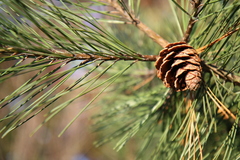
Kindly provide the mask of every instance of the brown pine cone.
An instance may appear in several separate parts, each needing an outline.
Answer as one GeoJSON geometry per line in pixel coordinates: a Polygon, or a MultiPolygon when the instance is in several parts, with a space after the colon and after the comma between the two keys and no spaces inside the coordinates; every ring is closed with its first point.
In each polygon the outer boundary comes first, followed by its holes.
{"type": "Polygon", "coordinates": [[[161,50],[159,54],[161,56],[156,60],[155,65],[155,66],[157,70],[157,75],[164,83],[166,87],[172,88],[176,90],[177,91],[183,91],[188,89],[191,90],[195,90],[200,87],[202,69],[200,64],[201,60],[198,55],[195,49],[189,45],[184,42],[175,42],[177,43],[172,43],[168,45],[162,50],[161,50]]]}

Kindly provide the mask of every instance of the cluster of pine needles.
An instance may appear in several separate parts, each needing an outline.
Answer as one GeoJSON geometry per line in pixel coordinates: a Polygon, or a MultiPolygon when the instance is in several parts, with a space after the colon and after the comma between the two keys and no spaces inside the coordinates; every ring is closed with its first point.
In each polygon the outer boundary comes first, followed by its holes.
{"type": "Polygon", "coordinates": [[[62,111],[75,102],[81,104],[81,100],[91,95],[87,104],[83,106],[72,120],[62,131],[59,136],[85,111],[101,106],[101,112],[93,117],[93,125],[94,131],[105,134],[95,145],[100,146],[111,141],[116,141],[115,149],[120,151],[131,139],[137,139],[136,150],[136,159],[143,159],[236,159],[240,158],[239,122],[240,114],[240,56],[239,52],[240,44],[239,30],[240,18],[240,2],[236,0],[198,0],[182,1],[170,0],[166,1],[172,11],[166,16],[154,14],[158,18],[159,22],[154,21],[147,25],[140,20],[146,12],[141,5],[141,0],[91,0],[81,1],[61,0],[57,1],[49,0],[20,1],[16,0],[0,0],[0,80],[1,84],[0,105],[0,132],[3,137],[41,113],[44,113],[45,119],[31,134],[35,133],[38,129],[62,111]],[[154,64],[158,57],[158,52],[170,43],[183,41],[195,48],[201,60],[202,74],[202,82],[199,89],[195,91],[187,91],[177,92],[168,88],[156,77],[156,71],[154,64]],[[157,32],[153,31],[153,27],[158,28],[157,32]],[[14,87],[5,87],[10,85],[14,87]]]}

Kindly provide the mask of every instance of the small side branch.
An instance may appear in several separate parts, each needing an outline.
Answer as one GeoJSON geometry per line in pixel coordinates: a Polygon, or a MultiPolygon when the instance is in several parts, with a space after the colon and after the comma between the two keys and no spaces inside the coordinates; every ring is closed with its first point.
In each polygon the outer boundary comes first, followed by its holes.
{"type": "Polygon", "coordinates": [[[106,2],[116,10],[123,18],[129,21],[133,24],[139,29],[142,31],[152,39],[158,44],[162,46],[163,48],[169,44],[170,43],[163,38],[148,27],[144,24],[138,19],[136,17],[133,13],[130,13],[125,10],[124,9],[117,1],[113,0],[100,0],[106,2]]]}
{"type": "MultiPolygon", "coordinates": [[[[233,30],[228,32],[221,37],[210,43],[204,46],[197,49],[196,49],[199,55],[201,53],[206,49],[212,46],[216,43],[227,37],[231,35],[239,30],[240,30],[240,28],[237,28],[233,30]]],[[[239,25],[238,23],[237,27],[239,25]]]]}
{"type": "Polygon", "coordinates": [[[195,23],[197,22],[197,19],[198,15],[201,11],[201,5],[202,7],[201,2],[201,0],[191,0],[191,3],[195,11],[193,14],[193,15],[190,19],[188,24],[186,32],[185,31],[184,36],[182,40],[183,41],[187,42],[189,41],[189,37],[191,33],[195,23]]]}
{"type": "Polygon", "coordinates": [[[35,51],[32,51],[20,48],[14,48],[10,47],[12,48],[6,48],[0,49],[0,57],[2,54],[2,56],[6,55],[7,56],[14,56],[14,55],[27,57],[30,58],[39,59],[48,58],[56,60],[64,59],[69,58],[72,60],[102,60],[106,61],[115,60],[134,61],[134,60],[143,61],[156,61],[156,60],[158,56],[156,55],[145,55],[137,54],[133,56],[123,54],[119,55],[120,56],[105,54],[107,55],[98,55],[94,54],[78,53],[74,54],[67,51],[62,51],[54,49],[49,50],[48,52],[52,54],[50,56],[45,53],[44,54],[39,52],[39,53],[35,51]]]}
{"type": "Polygon", "coordinates": [[[204,71],[209,72],[211,72],[212,71],[222,79],[226,80],[225,81],[234,83],[234,85],[240,86],[240,76],[235,75],[231,73],[230,73],[227,71],[220,69],[219,70],[216,66],[212,65],[210,65],[206,64],[203,60],[201,64],[202,66],[204,71]]]}
{"type": "MultiPolygon", "coordinates": [[[[117,60],[132,61],[136,60],[141,61],[150,61],[155,62],[159,56],[157,55],[147,55],[135,54],[138,56],[131,57],[133,56],[125,55],[121,55],[121,57],[116,56],[112,56],[106,55],[106,56],[91,54],[87,54],[83,53],[73,54],[66,51],[61,51],[53,49],[50,52],[54,53],[52,56],[44,55],[41,53],[37,54],[36,52],[32,53],[29,53],[32,51],[29,51],[17,48],[3,48],[5,49],[0,49],[0,56],[2,59],[4,55],[9,56],[14,55],[23,56],[29,58],[41,59],[46,58],[57,60],[69,58],[72,60],[102,60],[106,61],[117,60]],[[57,55],[55,56],[53,55],[55,54],[57,55]]],[[[223,79],[228,82],[231,82],[238,86],[240,86],[240,76],[235,75],[224,70],[220,69],[213,65],[209,65],[202,61],[201,64],[203,71],[207,72],[211,72],[212,71],[222,79],[223,79]]]]}

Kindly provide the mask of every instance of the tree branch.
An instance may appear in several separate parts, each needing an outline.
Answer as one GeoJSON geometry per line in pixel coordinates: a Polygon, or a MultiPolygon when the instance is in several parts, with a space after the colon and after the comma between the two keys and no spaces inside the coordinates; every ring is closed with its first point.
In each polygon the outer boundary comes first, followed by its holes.
{"type": "Polygon", "coordinates": [[[198,14],[201,12],[201,5],[202,7],[201,1],[203,0],[193,0],[192,1],[191,0],[193,7],[195,11],[193,14],[193,15],[190,19],[188,24],[186,32],[185,31],[184,36],[182,40],[186,42],[190,41],[189,40],[189,37],[192,31],[194,25],[197,21],[198,14]]]}
{"type": "MultiPolygon", "coordinates": [[[[20,48],[4,48],[0,50],[0,55],[17,55],[36,59],[47,58],[56,59],[71,58],[71,60],[106,60],[104,61],[111,60],[123,60],[128,61],[128,60],[151,61],[156,61],[159,56],[157,55],[145,55],[137,54],[133,57],[128,55],[123,54],[118,56],[114,55],[113,56],[108,54],[104,55],[89,54],[83,53],[79,53],[73,54],[69,52],[57,50],[53,49],[48,51],[50,55],[50,53],[55,53],[49,56],[45,52],[43,55],[40,51],[39,54],[35,51],[31,51],[24,49],[20,48]]],[[[129,21],[146,34],[151,38],[157,43],[163,47],[169,44],[166,40],[156,33],[149,28],[138,19],[137,19],[133,13],[130,13],[126,10],[115,0],[99,0],[105,2],[106,2],[116,10],[118,14],[119,14],[124,18],[129,21]]],[[[217,68],[217,67],[213,65],[209,65],[202,61],[201,64],[204,71],[209,72],[213,71],[216,74],[221,78],[228,82],[232,82],[236,85],[240,86],[240,77],[231,73],[231,74],[227,71],[221,70],[217,68]]],[[[196,49],[199,54],[205,50],[206,48],[210,47],[224,38],[227,37],[240,29],[239,27],[234,30],[230,31],[221,37],[209,44],[200,48],[196,49]]],[[[192,17],[189,22],[188,28],[184,35],[184,41],[188,41],[189,36],[193,27],[195,21],[192,17]]],[[[200,5],[201,7],[201,0],[192,0],[195,10],[193,17],[197,17],[201,10],[200,5]]]]}
{"type": "MultiPolygon", "coordinates": [[[[196,49],[198,54],[202,53],[205,49],[210,47],[214,45],[216,43],[227,37],[231,35],[239,30],[240,30],[240,28],[237,28],[233,30],[228,32],[221,37],[210,43],[204,46],[197,49],[196,49]]],[[[236,25],[237,27],[240,23],[236,25]]]]}
{"type": "Polygon", "coordinates": [[[144,24],[138,19],[136,17],[133,13],[130,13],[123,9],[123,7],[121,7],[117,1],[113,0],[101,0],[105,2],[106,2],[111,6],[124,18],[129,21],[133,24],[139,29],[142,31],[157,43],[163,47],[163,48],[169,44],[169,42],[167,41],[159,35],[153,31],[148,27],[144,24]]]}
{"type": "MultiPolygon", "coordinates": [[[[90,54],[81,53],[77,54],[73,54],[66,51],[61,51],[53,49],[48,52],[52,52],[57,55],[56,56],[52,55],[53,56],[44,55],[41,53],[37,54],[36,52],[34,53],[29,53],[32,51],[17,48],[3,48],[5,49],[0,49],[0,55],[8,55],[6,56],[15,55],[23,56],[25,57],[39,59],[46,58],[57,59],[55,60],[62,59],[68,57],[72,59],[73,60],[106,60],[104,61],[113,60],[118,60],[131,61],[135,60],[142,61],[151,61],[155,62],[159,56],[157,55],[146,55],[136,54],[140,57],[134,57],[127,55],[122,55],[121,57],[105,55],[107,56],[105,56],[90,54]],[[28,52],[27,54],[26,51],[28,52]]],[[[206,64],[203,60],[201,63],[204,72],[209,72],[213,71],[216,74],[221,78],[228,82],[231,82],[238,86],[240,86],[240,76],[235,75],[232,73],[228,73],[230,72],[220,69],[218,69],[217,66],[211,65],[206,64]]]]}
{"type": "Polygon", "coordinates": [[[234,85],[240,86],[240,76],[235,75],[232,73],[228,73],[230,72],[220,69],[219,70],[216,66],[212,65],[210,65],[206,64],[203,60],[201,63],[201,67],[202,66],[204,71],[209,72],[213,71],[213,72],[221,78],[228,82],[230,82],[234,83],[234,85]]]}
{"type": "Polygon", "coordinates": [[[50,55],[50,56],[45,53],[28,50],[21,48],[17,48],[9,47],[11,48],[6,48],[0,49],[0,55],[4,55],[11,56],[15,55],[38,59],[49,58],[58,60],[61,59],[71,58],[71,60],[106,60],[104,61],[113,60],[118,60],[131,61],[135,60],[142,61],[156,61],[156,60],[158,56],[156,55],[145,55],[137,54],[136,52],[136,56],[132,56],[124,54],[118,55],[120,56],[111,55],[107,54],[103,56],[103,55],[90,54],[82,53],[78,53],[74,54],[67,51],[62,51],[54,49],[49,50],[48,53],[54,53],[50,55]]]}

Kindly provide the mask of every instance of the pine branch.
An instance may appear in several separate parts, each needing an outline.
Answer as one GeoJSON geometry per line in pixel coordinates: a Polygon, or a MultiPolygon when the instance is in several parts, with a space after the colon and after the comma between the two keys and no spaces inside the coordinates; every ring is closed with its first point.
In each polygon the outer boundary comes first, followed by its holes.
{"type": "MultiPolygon", "coordinates": [[[[139,29],[142,31],[152,39],[158,44],[163,47],[164,47],[170,43],[168,42],[163,38],[148,27],[138,19],[136,17],[133,13],[131,13],[122,7],[117,1],[113,0],[101,0],[99,1],[104,1],[108,3],[111,6],[117,11],[119,11],[116,13],[118,13],[124,18],[128,21],[133,24],[139,29]]],[[[123,0],[117,0],[120,2],[123,0]]]]}
{"type": "MultiPolygon", "coordinates": [[[[53,49],[46,51],[54,54],[45,55],[45,53],[39,53],[39,55],[36,54],[36,52],[32,53],[28,50],[20,48],[8,48],[6,49],[1,49],[0,51],[2,54],[8,52],[10,55],[14,53],[14,54],[18,54],[18,56],[26,56],[30,58],[40,58],[38,59],[45,58],[59,59],[64,58],[71,58],[71,60],[87,60],[85,59],[94,60],[129,60],[150,61],[154,61],[156,60],[158,56],[152,55],[147,55],[135,54],[134,56],[125,54],[126,53],[118,53],[118,55],[111,55],[102,53],[101,55],[95,54],[78,53],[74,54],[67,51],[62,51],[55,49],[53,49]],[[28,51],[28,54],[23,53],[28,51]]],[[[104,0],[104,2],[108,2],[110,6],[114,7],[118,14],[119,13],[124,18],[129,21],[145,33],[157,43],[163,47],[165,47],[168,43],[167,41],[150,29],[138,19],[135,16],[135,15],[127,10],[126,6],[122,6],[119,4],[125,4],[122,2],[120,0],[118,4],[117,1],[109,0],[104,0]]],[[[207,65],[204,65],[204,70],[208,71],[214,69],[212,70],[222,78],[228,81],[234,82],[235,84],[239,85],[239,81],[238,80],[234,80],[233,77],[225,76],[223,74],[216,70],[217,67],[211,67],[207,65]]],[[[205,49],[210,47],[217,42],[239,30],[239,28],[236,29],[227,33],[223,36],[209,44],[205,46],[199,48],[197,51],[199,53],[203,52],[205,49]]],[[[196,17],[200,12],[201,1],[194,1],[193,4],[196,11],[194,12],[194,16],[192,17],[196,17]]],[[[192,18],[191,18],[189,22],[189,26],[184,37],[185,41],[188,37],[190,33],[195,22],[194,22],[192,18]]]]}
{"type": "MultiPolygon", "coordinates": [[[[225,34],[219,38],[208,44],[204,46],[197,49],[198,54],[202,53],[203,52],[208,48],[212,46],[223,39],[227,37],[240,30],[240,28],[236,28],[236,29],[230,31],[225,34]]],[[[236,27],[240,25],[240,23],[236,25],[236,27]]]]}
{"type": "Polygon", "coordinates": [[[191,4],[192,4],[194,10],[195,10],[192,17],[190,19],[187,26],[187,30],[185,31],[184,36],[182,40],[186,42],[190,41],[189,40],[189,37],[191,33],[195,23],[197,22],[198,16],[198,15],[201,11],[202,3],[201,5],[202,0],[191,0],[191,4]]]}
{"type": "MultiPolygon", "coordinates": [[[[101,142],[105,143],[117,137],[122,136],[116,146],[117,150],[121,149],[131,137],[135,136],[141,129],[147,126],[146,138],[143,150],[147,148],[150,143],[149,132],[150,130],[153,137],[157,137],[159,143],[155,146],[153,159],[159,159],[157,156],[168,153],[167,159],[171,159],[172,150],[179,150],[184,157],[200,158],[205,157],[205,143],[210,140],[208,137],[214,129],[217,119],[215,116],[215,108],[211,105],[225,107],[224,114],[226,115],[230,114],[234,119],[238,120],[239,116],[231,115],[231,111],[226,108],[221,101],[225,101],[225,97],[229,95],[220,87],[209,78],[209,87],[211,86],[211,94],[205,94],[201,99],[202,88],[193,93],[199,96],[193,98],[185,97],[185,92],[178,93],[166,91],[166,88],[161,85],[154,83],[155,71],[152,75],[148,75],[140,68],[141,72],[146,78],[140,78],[134,67],[134,72],[124,73],[137,61],[150,61],[154,62],[158,59],[159,55],[142,55],[130,49],[113,36],[90,15],[88,11],[98,12],[98,10],[89,9],[85,5],[67,1],[69,3],[85,11],[80,13],[70,9],[56,6],[52,1],[44,4],[48,7],[38,6],[33,7],[22,1],[14,1],[16,6],[11,6],[11,9],[20,15],[24,16],[42,31],[45,37],[35,32],[29,33],[32,28],[21,21],[15,29],[11,22],[0,18],[1,22],[4,27],[3,32],[5,34],[1,40],[4,45],[1,45],[0,52],[1,62],[6,62],[9,60],[19,59],[17,63],[3,71],[7,78],[8,74],[12,77],[18,75],[19,71],[26,71],[24,64],[20,64],[23,60],[29,58],[33,59],[33,65],[26,66],[28,70],[33,66],[38,66],[33,69],[40,71],[20,87],[4,99],[4,105],[12,104],[16,98],[20,97],[19,105],[5,117],[1,119],[2,121],[14,119],[7,127],[5,135],[41,112],[58,100],[72,91],[76,90],[77,94],[65,101],[48,113],[45,123],[74,101],[80,97],[87,94],[100,87],[104,87],[77,115],[68,125],[67,127],[103,92],[108,89],[118,92],[116,96],[105,96],[114,100],[121,101],[121,104],[117,102],[115,106],[107,105],[104,100],[104,107],[112,107],[111,109],[107,108],[102,115],[100,130],[111,124],[122,127],[101,142]],[[60,86],[77,70],[86,66],[93,68],[77,80],[70,85],[67,81],[67,86],[61,89],[60,86]],[[122,91],[118,84],[125,85],[125,93],[131,91],[126,84],[124,77],[134,86],[133,90],[138,90],[141,95],[136,92],[127,96],[127,100],[122,101],[118,93],[122,91]],[[40,75],[44,69],[49,67],[56,60],[60,60],[61,66],[47,72],[46,75],[40,75]],[[59,70],[65,65],[74,60],[86,60],[75,66],[70,68],[59,70]],[[135,61],[126,67],[126,63],[121,63],[116,65],[117,69],[108,70],[120,60],[135,61]],[[114,61],[104,69],[102,64],[106,61],[114,61]],[[119,80],[116,86],[117,91],[113,88],[109,87],[112,83],[119,80]],[[32,100],[34,102],[19,112],[18,111],[25,105],[32,100]],[[27,9],[20,14],[18,6],[27,9]],[[46,66],[39,63],[45,61],[49,62],[46,66]],[[40,99],[35,95],[43,94],[40,99]],[[56,20],[58,23],[52,23],[52,19],[56,20]],[[99,60],[102,61],[98,64],[94,63],[99,60]],[[135,94],[136,93],[138,100],[134,99],[135,94]],[[189,100],[186,106],[185,99],[189,100]],[[26,100],[24,94],[28,94],[26,100]],[[121,76],[124,79],[117,79],[121,76]],[[87,76],[94,72],[90,77],[87,76]],[[186,114],[186,108],[189,110],[186,114]],[[119,120],[119,125],[116,125],[119,120]],[[149,85],[150,80],[152,84],[149,85]]],[[[111,14],[120,14],[127,24],[132,24],[147,35],[162,47],[166,47],[168,43],[163,37],[157,34],[138,19],[135,14],[131,12],[122,0],[102,0],[113,7],[117,12],[111,14]]],[[[236,85],[240,86],[240,77],[229,71],[218,69],[219,67],[207,64],[203,59],[201,63],[204,72],[214,73],[222,79],[236,85]]],[[[190,35],[196,22],[194,19],[198,16],[201,11],[201,1],[193,0],[195,11],[188,24],[188,28],[185,33],[184,40],[188,41],[190,35]]],[[[238,29],[231,31],[214,41],[196,50],[199,54],[223,39],[235,33],[238,29]]],[[[226,106],[233,107],[234,103],[226,106]]],[[[149,63],[137,63],[140,65],[149,63]]],[[[200,37],[205,44],[204,38],[200,37]]],[[[235,91],[228,90],[230,93],[235,91]]],[[[211,3],[217,3],[216,0],[211,3]]]]}
{"type": "MultiPolygon", "coordinates": [[[[63,59],[70,58],[70,60],[90,60],[88,61],[95,60],[102,60],[106,61],[117,60],[132,61],[136,60],[141,61],[151,61],[155,62],[158,58],[160,56],[156,55],[144,55],[138,54],[139,57],[130,57],[132,56],[122,54],[122,57],[112,56],[104,56],[89,54],[82,53],[74,54],[64,51],[54,50],[56,49],[49,50],[49,52],[53,52],[56,56],[55,57],[52,53],[50,56],[46,55],[38,54],[36,52],[31,54],[31,52],[31,51],[23,49],[15,48],[8,48],[4,49],[0,49],[0,54],[10,56],[16,55],[20,57],[21,56],[29,58],[41,59],[45,58],[57,60],[59,59],[63,59]],[[26,51],[30,53],[26,54],[26,51]]],[[[234,84],[238,86],[240,86],[240,76],[234,74],[229,72],[222,69],[218,69],[218,67],[214,65],[210,65],[205,63],[205,61],[202,61],[201,64],[203,68],[203,71],[212,73],[210,72],[212,71],[221,78],[228,82],[232,82],[234,84]]]]}
{"type": "Polygon", "coordinates": [[[210,64],[206,64],[203,60],[201,64],[202,66],[204,71],[207,72],[211,73],[211,71],[212,71],[221,78],[228,82],[230,82],[234,84],[235,85],[240,86],[240,76],[234,75],[236,74],[231,73],[228,71],[222,70],[224,69],[219,69],[219,68],[213,65],[210,64]]]}
{"type": "MultiPolygon", "coordinates": [[[[137,19],[133,13],[127,12],[126,8],[124,11],[124,7],[121,7],[117,1],[112,0],[108,0],[106,1],[119,12],[116,13],[120,13],[125,19],[129,21],[137,27],[151,38],[157,43],[163,47],[164,47],[170,43],[166,41],[166,40],[142,23],[139,19],[137,19]]],[[[220,77],[225,80],[229,82],[233,82],[236,85],[240,86],[239,81],[240,83],[239,79],[240,77],[233,74],[229,75],[230,74],[226,71],[216,69],[217,67],[213,65],[208,65],[203,61],[202,63],[204,71],[208,72],[212,70],[215,73],[220,77]]],[[[189,37],[194,25],[196,22],[196,18],[201,11],[202,11],[202,7],[201,0],[193,0],[192,3],[193,7],[195,11],[192,17],[190,18],[187,29],[184,35],[183,40],[184,41],[189,41],[189,37]]],[[[203,52],[206,49],[225,38],[239,30],[239,28],[237,28],[225,34],[221,37],[207,45],[196,49],[198,53],[199,54],[203,52]]],[[[151,60],[155,61],[157,58],[157,56],[150,55],[151,58],[146,58],[151,61],[151,60]]],[[[239,24],[235,25],[238,26],[239,24]]],[[[144,55],[141,56],[145,57],[144,55]]]]}
{"type": "Polygon", "coordinates": [[[121,55],[119,56],[114,55],[112,56],[107,54],[103,56],[104,55],[100,55],[81,53],[76,53],[74,54],[67,51],[62,51],[54,49],[48,50],[49,53],[53,53],[48,55],[47,54],[29,50],[27,50],[23,48],[14,48],[10,47],[12,48],[0,49],[0,54],[8,56],[15,56],[15,55],[20,57],[23,56],[28,58],[41,59],[45,58],[57,60],[69,58],[71,60],[100,60],[109,61],[116,60],[133,61],[137,60],[142,61],[156,61],[157,56],[155,55],[147,55],[137,54],[137,52],[135,56],[132,56],[124,54],[118,53],[121,55]]]}

